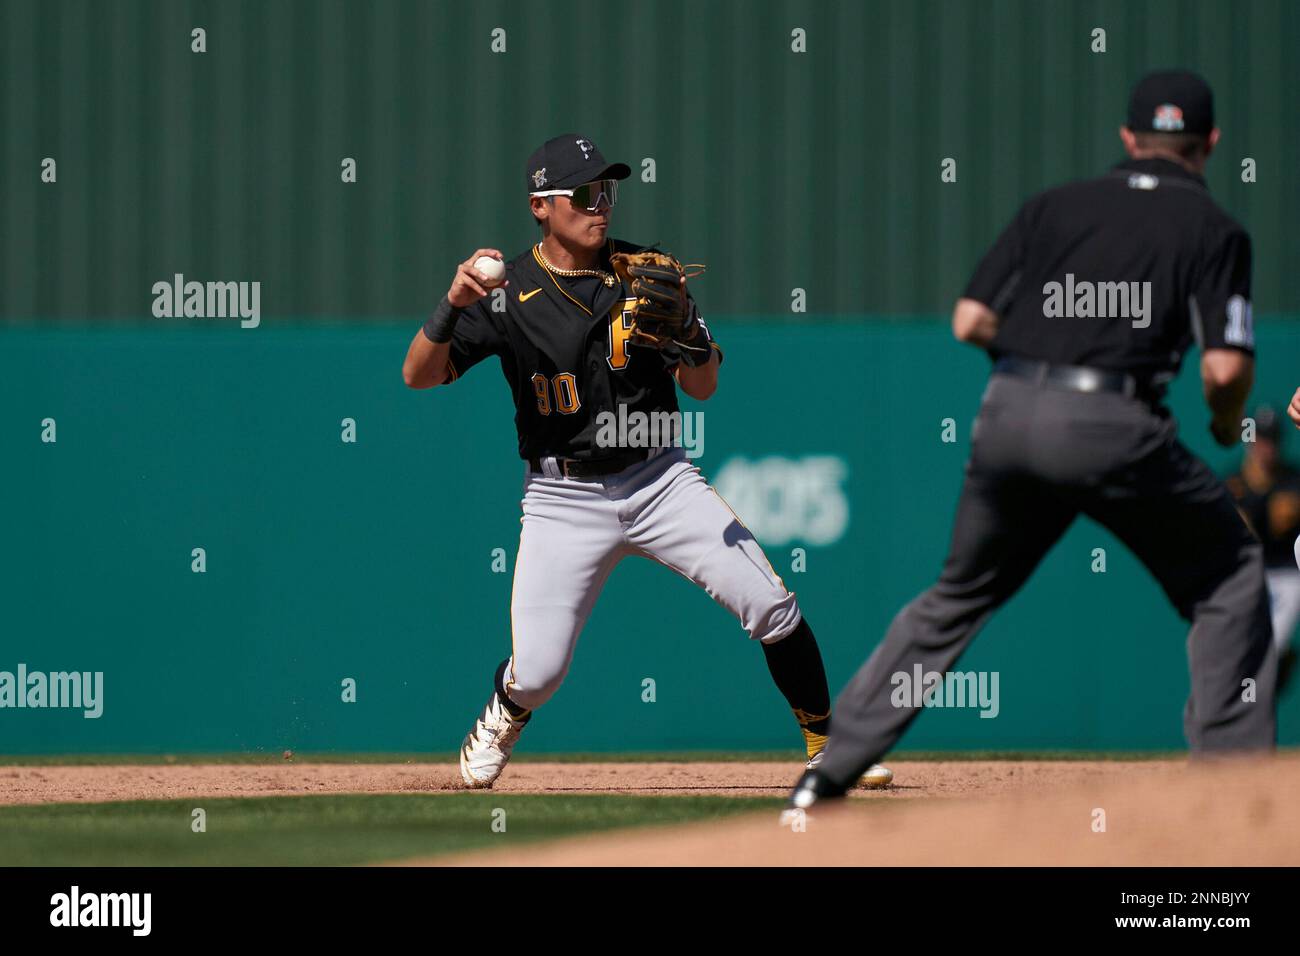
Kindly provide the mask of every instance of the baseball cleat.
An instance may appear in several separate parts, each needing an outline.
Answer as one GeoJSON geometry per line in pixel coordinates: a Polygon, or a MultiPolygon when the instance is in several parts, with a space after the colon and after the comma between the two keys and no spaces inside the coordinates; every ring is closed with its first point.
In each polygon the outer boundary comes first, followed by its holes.
{"type": "Polygon", "coordinates": [[[808,769],[802,776],[797,783],[788,800],[787,807],[781,816],[781,825],[787,825],[793,819],[816,806],[825,807],[828,802],[833,803],[842,801],[845,793],[844,789],[833,784],[820,775],[816,769],[808,769]]]}
{"type": "Polygon", "coordinates": [[[494,692],[483,713],[463,742],[460,752],[460,772],[466,786],[475,789],[491,787],[503,770],[526,721],[513,718],[503,704],[498,694],[494,692]]]}
{"type": "MultiPolygon", "coordinates": [[[[880,764],[872,764],[859,780],[859,786],[869,789],[882,789],[887,787],[892,783],[894,775],[892,771],[880,764]]],[[[814,770],[818,768],[822,760],[825,750],[816,752],[806,763],[806,770],[814,770]]]]}

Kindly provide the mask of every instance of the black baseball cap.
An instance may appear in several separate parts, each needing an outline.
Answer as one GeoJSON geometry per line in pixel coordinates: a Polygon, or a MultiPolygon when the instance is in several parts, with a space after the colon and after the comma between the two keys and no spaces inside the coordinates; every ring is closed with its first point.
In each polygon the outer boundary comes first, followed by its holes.
{"type": "Polygon", "coordinates": [[[608,163],[590,139],[577,134],[564,134],[548,141],[532,153],[526,165],[527,189],[529,193],[555,189],[565,189],[602,179],[626,180],[631,174],[630,167],[624,163],[608,163]]]}
{"type": "Polygon", "coordinates": [[[1171,70],[1149,73],[1137,83],[1129,100],[1127,127],[1134,132],[1185,133],[1208,136],[1214,127],[1213,94],[1208,84],[1198,75],[1192,72],[1171,70]]]}

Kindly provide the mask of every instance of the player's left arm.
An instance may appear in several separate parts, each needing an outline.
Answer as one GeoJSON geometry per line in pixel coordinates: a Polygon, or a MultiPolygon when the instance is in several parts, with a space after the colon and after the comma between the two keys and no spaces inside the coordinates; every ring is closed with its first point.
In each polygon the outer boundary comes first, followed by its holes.
{"type": "Polygon", "coordinates": [[[686,394],[697,400],[706,400],[713,395],[717,388],[719,367],[721,363],[721,353],[701,315],[693,298],[687,292],[686,303],[690,336],[680,349],[682,359],[675,367],[674,374],[679,385],[686,394]]]}
{"type": "Polygon", "coordinates": [[[697,400],[706,400],[713,395],[717,387],[719,364],[719,354],[716,349],[710,349],[711,354],[707,363],[693,367],[680,363],[676,366],[675,373],[678,384],[686,394],[697,400]]]}

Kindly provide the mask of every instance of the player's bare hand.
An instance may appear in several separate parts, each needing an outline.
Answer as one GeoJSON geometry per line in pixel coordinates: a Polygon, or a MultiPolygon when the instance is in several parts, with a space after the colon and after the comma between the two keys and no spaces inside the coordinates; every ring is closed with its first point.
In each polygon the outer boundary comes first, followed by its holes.
{"type": "Polygon", "coordinates": [[[1300,426],[1300,389],[1299,387],[1290,402],[1287,411],[1288,415],[1298,429],[1300,426]]]}
{"type": "MultiPolygon", "coordinates": [[[[465,308],[487,295],[493,287],[489,278],[474,268],[474,262],[483,255],[500,260],[504,257],[499,250],[488,248],[480,248],[474,252],[463,262],[458,265],[456,274],[447,294],[448,301],[454,308],[465,308]]],[[[501,283],[501,287],[508,285],[507,281],[501,283]]]]}

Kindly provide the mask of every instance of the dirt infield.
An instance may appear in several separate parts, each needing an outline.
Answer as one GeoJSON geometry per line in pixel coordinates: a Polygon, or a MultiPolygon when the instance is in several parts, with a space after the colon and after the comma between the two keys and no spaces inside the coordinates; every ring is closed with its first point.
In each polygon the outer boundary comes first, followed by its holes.
{"type": "MultiPolygon", "coordinates": [[[[455,764],[362,764],[300,763],[295,761],[268,765],[212,764],[208,765],[0,766],[0,805],[63,802],[93,802],[191,797],[241,797],[338,793],[395,793],[462,789],[455,764]]],[[[512,793],[675,794],[785,797],[802,769],[800,763],[760,762],[549,763],[520,761],[511,766],[492,792],[512,793]]],[[[1016,790],[1050,788],[1093,780],[1162,774],[1181,763],[1161,761],[1059,761],[919,762],[890,762],[896,775],[894,785],[885,791],[861,792],[862,798],[892,800],[924,797],[994,795],[1016,790]]]]}
{"type": "MultiPolygon", "coordinates": [[[[522,850],[477,852],[422,862],[450,865],[613,866],[929,866],[1294,866],[1300,863],[1300,803],[1293,797],[1300,783],[1300,761],[1294,757],[1265,763],[1233,762],[1215,766],[1090,764],[1043,767],[964,765],[967,772],[982,779],[950,789],[951,799],[894,800],[898,793],[867,794],[832,812],[810,814],[801,833],[779,825],[774,814],[756,814],[730,820],[575,839],[522,850]]],[[[924,766],[898,765],[899,777],[929,779],[924,766]]],[[[949,765],[933,779],[944,778],[962,767],[949,765]]],[[[942,792],[931,782],[920,786],[932,796],[942,792]]]]}
{"type": "MultiPolygon", "coordinates": [[[[484,851],[414,863],[541,865],[1211,865],[1300,865],[1300,756],[1288,755],[1265,761],[1229,761],[1192,765],[1182,761],[1073,761],[893,762],[895,786],[883,791],[858,791],[840,812],[811,814],[804,833],[778,826],[773,811],[705,824],[624,831],[516,849],[484,851]],[[1104,832],[1094,827],[1104,812],[1104,832]]],[[[288,762],[274,765],[68,766],[0,766],[0,804],[350,793],[404,793],[460,790],[457,769],[451,764],[337,764],[288,762]]],[[[796,763],[520,763],[512,766],[493,793],[553,793],[784,796],[801,768],[796,763]]]]}

